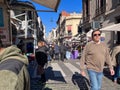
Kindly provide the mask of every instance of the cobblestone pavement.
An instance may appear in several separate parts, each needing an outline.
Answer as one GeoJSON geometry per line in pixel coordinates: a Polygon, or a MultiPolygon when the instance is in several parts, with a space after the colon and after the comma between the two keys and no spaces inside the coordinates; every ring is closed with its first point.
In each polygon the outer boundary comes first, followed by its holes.
{"type": "MultiPolygon", "coordinates": [[[[61,61],[53,61],[48,63],[46,67],[46,71],[45,69],[47,81],[45,85],[42,85],[39,83],[38,82],[40,78],[40,76],[36,75],[36,68],[37,64],[34,62],[30,63],[29,70],[31,78],[31,90],[89,90],[89,83],[87,78],[83,77],[79,74],[80,70],[79,72],[79,60],[67,60],[63,62],[61,61]]],[[[120,90],[120,84],[116,84],[111,81],[112,77],[110,76],[107,68],[105,68],[104,71],[104,75],[103,79],[102,90],[120,90]]]]}

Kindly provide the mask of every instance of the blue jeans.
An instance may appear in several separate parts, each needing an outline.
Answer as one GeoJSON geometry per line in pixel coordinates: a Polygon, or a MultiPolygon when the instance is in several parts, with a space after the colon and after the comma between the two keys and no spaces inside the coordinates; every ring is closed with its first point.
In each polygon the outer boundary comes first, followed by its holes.
{"type": "Polygon", "coordinates": [[[88,70],[89,80],[90,78],[91,89],[89,90],[100,90],[102,85],[102,82],[103,72],[97,72],[92,70],[88,70]]]}
{"type": "Polygon", "coordinates": [[[120,77],[120,65],[118,65],[115,67],[115,71],[114,80],[117,80],[118,77],[120,77]]]}

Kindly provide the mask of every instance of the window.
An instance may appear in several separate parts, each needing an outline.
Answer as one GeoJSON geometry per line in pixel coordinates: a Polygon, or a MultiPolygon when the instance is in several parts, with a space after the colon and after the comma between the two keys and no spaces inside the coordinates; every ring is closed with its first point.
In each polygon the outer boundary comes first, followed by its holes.
{"type": "Polygon", "coordinates": [[[96,16],[101,14],[105,12],[106,10],[106,0],[96,0],[96,16]]]}
{"type": "Polygon", "coordinates": [[[105,5],[105,1],[107,0],[101,0],[100,3],[101,4],[100,7],[106,6],[105,5]]]}
{"type": "Polygon", "coordinates": [[[106,0],[101,0],[100,13],[101,14],[105,12],[106,10],[106,0]]]}
{"type": "Polygon", "coordinates": [[[68,31],[68,36],[71,36],[72,34],[72,32],[70,31],[68,31]]]}
{"type": "Polygon", "coordinates": [[[72,26],[70,25],[67,26],[67,31],[71,31],[72,30],[72,26]]]}
{"type": "Polygon", "coordinates": [[[89,14],[89,7],[90,9],[89,4],[89,0],[86,0],[85,5],[86,3],[85,7],[86,5],[86,15],[88,18],[89,14]]]}
{"type": "Polygon", "coordinates": [[[72,31],[72,25],[68,25],[67,28],[67,33],[68,35],[72,35],[71,29],[72,31]]]}
{"type": "Polygon", "coordinates": [[[0,27],[4,27],[4,19],[3,14],[3,10],[4,9],[0,8],[0,27]]]}

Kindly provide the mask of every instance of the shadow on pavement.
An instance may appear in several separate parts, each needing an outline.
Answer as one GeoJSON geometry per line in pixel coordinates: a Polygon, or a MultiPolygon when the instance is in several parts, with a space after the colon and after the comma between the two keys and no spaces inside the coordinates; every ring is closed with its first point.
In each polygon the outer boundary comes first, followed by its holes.
{"type": "Polygon", "coordinates": [[[51,66],[47,67],[45,71],[46,75],[47,82],[49,80],[54,80],[56,84],[56,82],[62,83],[66,83],[66,82],[63,76],[62,77],[62,73],[59,71],[57,71],[53,70],[51,66]],[[53,76],[56,75],[58,76],[53,76]],[[54,75],[54,73],[55,73],[55,74],[54,75]]]}
{"type": "Polygon", "coordinates": [[[85,77],[84,77],[80,74],[77,72],[76,71],[74,75],[73,73],[72,80],[72,81],[74,85],[78,85],[79,89],[82,90],[89,90],[90,85],[89,80],[85,77]]]}

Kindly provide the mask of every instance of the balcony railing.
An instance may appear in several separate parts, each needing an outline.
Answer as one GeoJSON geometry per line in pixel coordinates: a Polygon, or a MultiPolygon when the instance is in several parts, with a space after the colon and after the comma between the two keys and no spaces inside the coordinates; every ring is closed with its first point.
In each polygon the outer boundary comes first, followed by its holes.
{"type": "Polygon", "coordinates": [[[84,23],[85,22],[88,22],[90,19],[90,15],[87,15],[87,16],[83,18],[84,23]]]}
{"type": "Polygon", "coordinates": [[[72,35],[72,33],[66,33],[65,32],[64,37],[71,37],[72,35]]]}
{"type": "Polygon", "coordinates": [[[95,12],[95,16],[97,16],[101,14],[105,13],[106,9],[106,6],[102,6],[104,7],[97,8],[95,12]]]}

